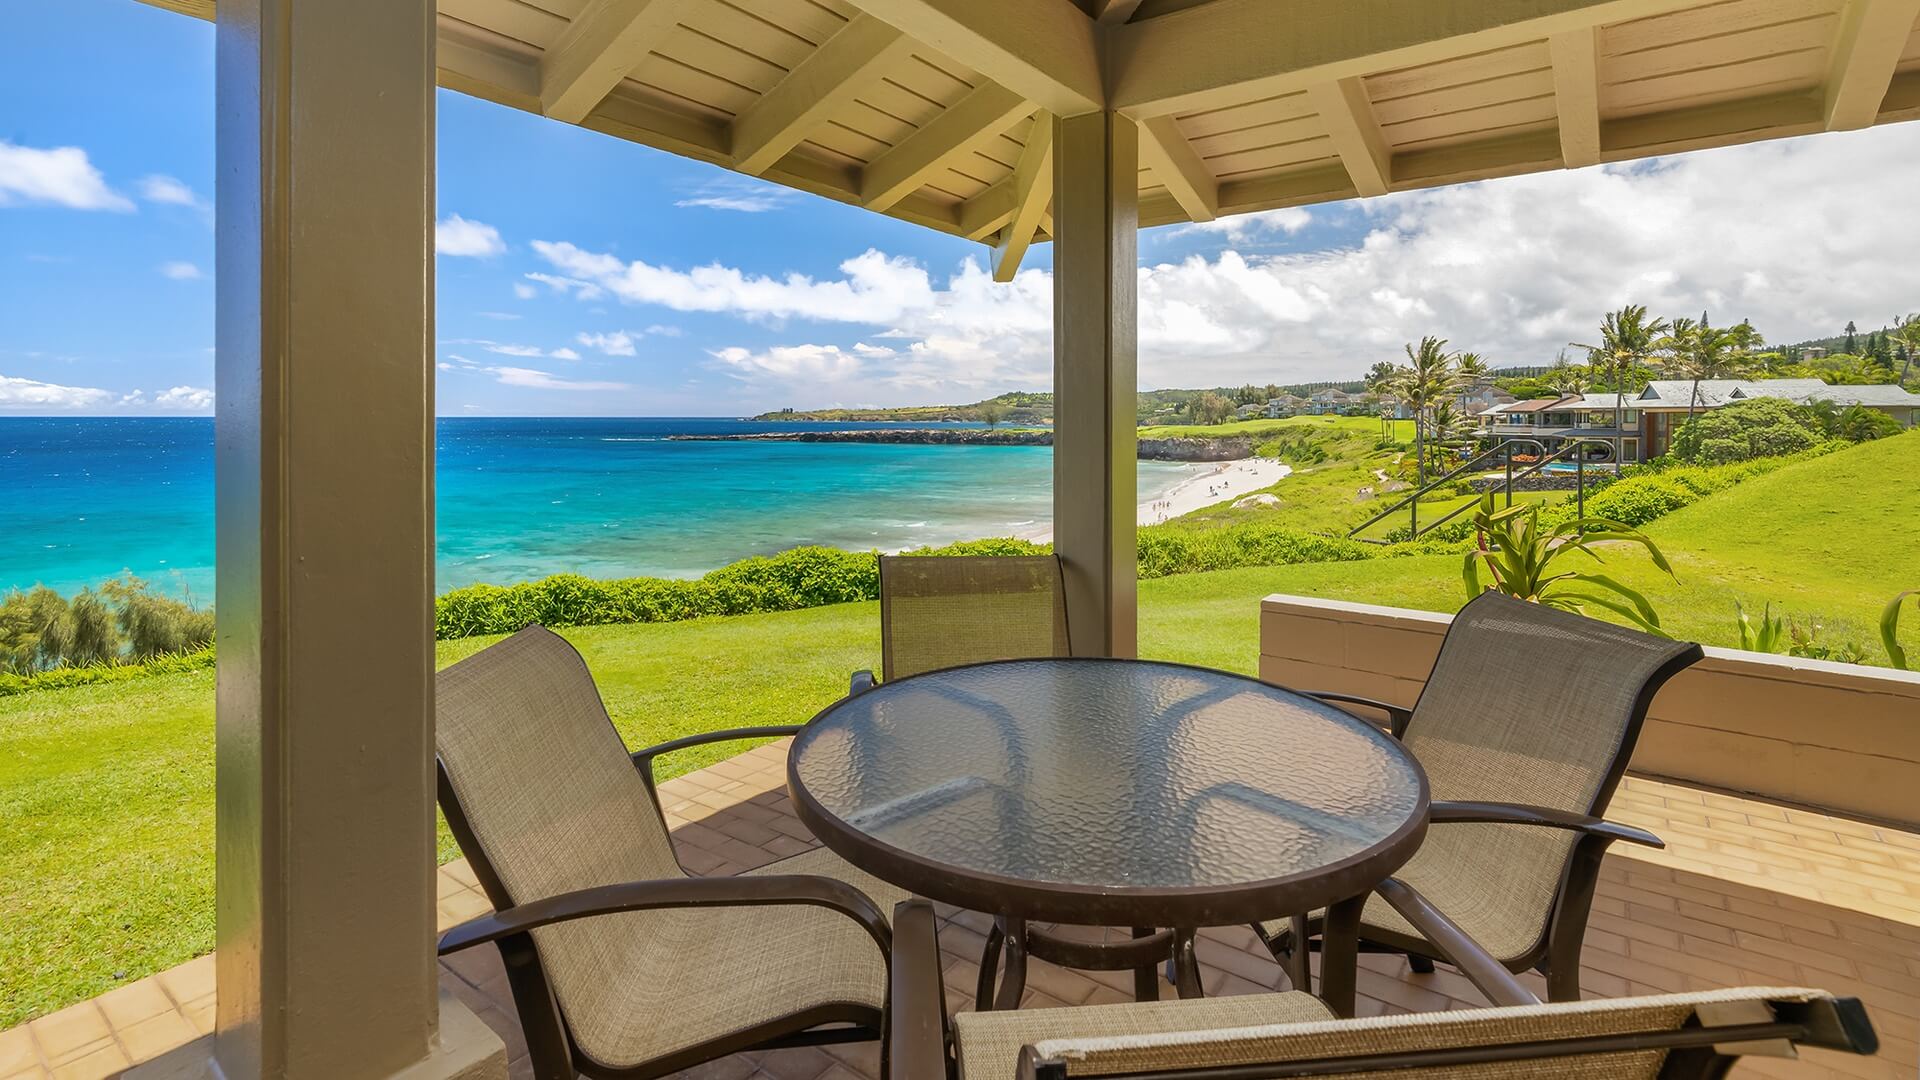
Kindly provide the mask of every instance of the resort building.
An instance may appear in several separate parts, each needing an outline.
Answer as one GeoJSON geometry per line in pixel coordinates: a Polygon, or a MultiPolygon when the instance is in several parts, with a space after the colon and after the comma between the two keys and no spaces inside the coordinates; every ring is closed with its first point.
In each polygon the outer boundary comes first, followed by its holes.
{"type": "MultiPolygon", "coordinates": [[[[1655,380],[1639,393],[1618,399],[1612,394],[1565,395],[1559,398],[1516,401],[1490,407],[1479,413],[1483,436],[1491,440],[1519,437],[1539,440],[1551,454],[1572,439],[1619,441],[1621,462],[1639,462],[1665,453],[1674,431],[1690,412],[1699,413],[1758,398],[1778,398],[1804,406],[1824,401],[1842,409],[1858,405],[1888,414],[1908,428],[1920,417],[1920,396],[1894,385],[1833,386],[1816,379],[1772,379],[1768,380],[1701,380],[1697,386],[1690,380],[1655,380]],[[1620,428],[1614,428],[1615,408],[1619,408],[1620,428]]],[[[1611,457],[1597,445],[1587,456],[1591,460],[1611,457]]]]}
{"type": "Polygon", "coordinates": [[[1291,417],[1303,413],[1309,405],[1307,399],[1293,394],[1285,394],[1278,397],[1272,398],[1266,403],[1264,415],[1268,418],[1278,419],[1291,417]]]}
{"type": "Polygon", "coordinates": [[[1313,415],[1339,415],[1351,408],[1355,402],[1355,397],[1335,387],[1327,387],[1312,394],[1308,400],[1308,412],[1313,415]]]}

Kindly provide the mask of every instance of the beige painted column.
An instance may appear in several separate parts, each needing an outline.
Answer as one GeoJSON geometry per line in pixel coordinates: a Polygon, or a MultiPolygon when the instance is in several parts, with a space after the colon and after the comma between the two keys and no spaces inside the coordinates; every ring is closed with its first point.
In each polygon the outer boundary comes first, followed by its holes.
{"type": "Polygon", "coordinates": [[[1138,135],[1134,122],[1111,112],[1056,119],[1054,165],[1055,281],[1054,348],[1055,431],[1054,474],[1055,544],[1065,566],[1072,645],[1077,655],[1130,657],[1137,653],[1136,571],[1137,197],[1138,135]]]}
{"type": "MultiPolygon", "coordinates": [[[[221,0],[217,12],[217,926],[218,1015],[213,1054],[222,1076],[326,1080],[417,1074],[443,1057],[435,960],[432,746],[432,381],[430,368],[434,135],[434,10],[431,0],[221,0]]],[[[470,1017],[455,1017],[451,1028],[470,1038],[470,1017]]]]}

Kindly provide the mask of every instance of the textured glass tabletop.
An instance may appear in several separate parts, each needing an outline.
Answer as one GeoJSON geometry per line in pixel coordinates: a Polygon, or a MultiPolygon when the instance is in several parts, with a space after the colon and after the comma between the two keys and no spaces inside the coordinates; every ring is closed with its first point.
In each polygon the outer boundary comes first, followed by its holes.
{"type": "Polygon", "coordinates": [[[1303,883],[1341,871],[1388,874],[1416,847],[1425,817],[1425,782],[1418,766],[1390,737],[1330,706],[1242,676],[1180,665],[1142,661],[1032,660],[961,667],[884,684],[822,712],[797,738],[789,757],[789,776],[800,811],[831,846],[871,873],[937,899],[964,904],[1026,885],[1054,900],[1032,914],[1064,919],[1057,900],[1066,895],[1205,895],[1287,880],[1303,883]]]}

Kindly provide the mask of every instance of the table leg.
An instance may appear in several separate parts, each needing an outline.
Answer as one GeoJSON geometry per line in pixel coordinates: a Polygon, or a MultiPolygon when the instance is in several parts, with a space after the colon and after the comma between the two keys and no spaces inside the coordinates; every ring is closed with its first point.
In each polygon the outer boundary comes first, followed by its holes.
{"type": "Polygon", "coordinates": [[[1200,980],[1194,945],[1194,932],[1190,929],[1177,929],[1175,933],[1172,961],[1174,965],[1178,995],[1183,999],[1203,998],[1204,993],[1200,980]]]}
{"type": "Polygon", "coordinates": [[[1321,998],[1338,1017],[1349,1018],[1354,1015],[1357,977],[1358,933],[1367,894],[1361,895],[1332,904],[1327,910],[1322,928],[1321,998]]]}
{"type": "Polygon", "coordinates": [[[975,1005],[977,1011],[992,1010],[996,979],[996,971],[1004,934],[1000,920],[996,919],[989,931],[979,962],[979,970],[976,984],[975,1005]]]}
{"type": "MultiPolygon", "coordinates": [[[[1160,978],[1157,966],[1152,963],[1134,970],[1134,989],[1136,1001],[1155,1001],[1159,999],[1160,978]]],[[[1133,927],[1132,932],[1133,939],[1140,939],[1152,936],[1157,932],[1154,928],[1133,927]]]]}
{"type": "Polygon", "coordinates": [[[994,1002],[994,1009],[1017,1009],[1024,993],[1026,978],[1026,945],[1027,931],[1024,919],[1004,918],[1006,956],[1004,978],[994,1002]]]}
{"type": "Polygon", "coordinates": [[[1294,990],[1312,994],[1311,951],[1308,935],[1308,918],[1304,913],[1291,917],[1291,937],[1293,947],[1287,967],[1289,978],[1294,990]]]}

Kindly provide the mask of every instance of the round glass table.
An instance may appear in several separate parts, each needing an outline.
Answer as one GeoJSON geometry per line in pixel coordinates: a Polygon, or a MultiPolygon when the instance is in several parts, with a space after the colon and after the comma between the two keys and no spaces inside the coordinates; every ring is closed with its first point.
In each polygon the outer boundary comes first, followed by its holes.
{"type": "Polygon", "coordinates": [[[1368,893],[1409,859],[1424,838],[1429,790],[1422,769],[1392,737],[1330,705],[1241,675],[1171,663],[1100,658],[1003,661],[942,670],[889,682],[829,706],[797,735],[788,757],[788,783],[799,817],[823,842],[853,865],[920,896],[999,917],[982,968],[980,1001],[1017,1005],[1026,952],[1078,967],[1133,968],[1143,997],[1157,959],[1171,954],[1182,994],[1199,992],[1191,954],[1194,927],[1244,924],[1327,908],[1322,940],[1323,997],[1350,1013],[1359,914],[1368,893]],[[1029,933],[1027,921],[1135,928],[1135,941],[1100,947],[1029,933]],[[1006,986],[989,997],[1001,936],[1007,945],[1006,986]]]}

